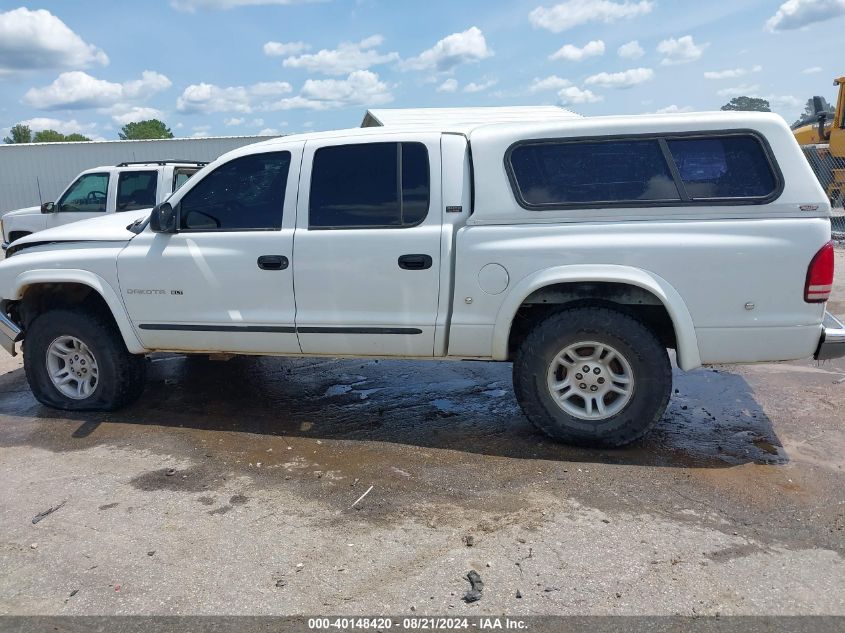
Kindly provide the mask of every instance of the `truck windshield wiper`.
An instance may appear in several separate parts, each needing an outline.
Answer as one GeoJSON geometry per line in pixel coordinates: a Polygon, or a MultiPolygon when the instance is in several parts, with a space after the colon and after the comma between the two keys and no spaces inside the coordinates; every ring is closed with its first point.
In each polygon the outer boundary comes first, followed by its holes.
{"type": "Polygon", "coordinates": [[[125,228],[130,231],[136,234],[138,234],[144,230],[146,226],[149,221],[149,216],[145,217],[139,218],[125,228]]]}

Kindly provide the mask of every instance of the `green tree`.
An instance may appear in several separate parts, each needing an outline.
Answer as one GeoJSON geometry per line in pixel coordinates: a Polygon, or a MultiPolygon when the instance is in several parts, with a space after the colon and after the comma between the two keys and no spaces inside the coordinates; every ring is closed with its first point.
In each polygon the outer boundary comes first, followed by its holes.
{"type": "Polygon", "coordinates": [[[164,139],[175,138],[170,129],[161,121],[156,119],[144,120],[146,121],[132,122],[124,125],[119,133],[119,138],[122,140],[164,139]]]}
{"type": "Polygon", "coordinates": [[[766,100],[761,98],[744,96],[735,97],[729,102],[720,108],[724,111],[750,111],[771,112],[770,103],[766,100]]]}
{"type": "Polygon", "coordinates": [[[5,144],[9,144],[32,143],[32,133],[30,127],[24,124],[20,123],[10,128],[10,135],[4,138],[3,141],[5,144]]]}
{"type": "Polygon", "coordinates": [[[66,135],[63,134],[54,130],[47,129],[36,132],[32,141],[37,143],[52,142],[85,141],[90,141],[91,139],[77,133],[66,135]]]}
{"type": "MultiPolygon", "coordinates": [[[[819,112],[816,112],[813,96],[806,101],[804,112],[800,115],[793,125],[793,127],[808,123],[815,123],[817,120],[819,112]]],[[[824,97],[819,97],[822,107],[821,112],[826,112],[830,114],[830,120],[835,111],[834,106],[829,103],[824,97]]]]}

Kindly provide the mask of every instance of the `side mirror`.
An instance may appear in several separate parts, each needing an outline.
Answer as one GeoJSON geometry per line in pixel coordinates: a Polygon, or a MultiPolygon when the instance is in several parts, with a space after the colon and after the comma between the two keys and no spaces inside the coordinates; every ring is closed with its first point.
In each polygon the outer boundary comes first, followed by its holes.
{"type": "Polygon", "coordinates": [[[52,213],[57,210],[54,202],[46,202],[41,205],[41,213],[45,214],[52,213]]]}
{"type": "Polygon", "coordinates": [[[153,232],[160,233],[176,233],[176,214],[171,204],[167,202],[163,202],[153,208],[150,218],[150,227],[153,232]]]}
{"type": "Polygon", "coordinates": [[[825,111],[823,105],[822,98],[818,96],[813,96],[812,100],[814,112],[817,115],[825,111]]]}

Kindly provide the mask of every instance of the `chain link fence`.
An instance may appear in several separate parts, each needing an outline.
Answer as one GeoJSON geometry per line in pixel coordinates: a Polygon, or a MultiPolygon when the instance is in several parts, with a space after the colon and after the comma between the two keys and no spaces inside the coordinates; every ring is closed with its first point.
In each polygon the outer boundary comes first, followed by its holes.
{"type": "Polygon", "coordinates": [[[806,157],[824,190],[830,199],[833,209],[832,228],[835,239],[845,239],[845,157],[832,156],[828,145],[810,145],[802,147],[806,157]]]}

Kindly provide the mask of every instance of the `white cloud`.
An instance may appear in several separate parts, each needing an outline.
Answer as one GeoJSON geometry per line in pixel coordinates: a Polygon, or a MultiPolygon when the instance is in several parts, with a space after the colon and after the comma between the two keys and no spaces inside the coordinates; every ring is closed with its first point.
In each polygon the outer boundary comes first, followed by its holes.
{"type": "Polygon", "coordinates": [[[762,66],[758,65],[749,69],[743,68],[738,68],[719,71],[709,71],[704,73],[704,77],[711,80],[732,79],[744,76],[750,73],[754,73],[762,71],[762,66]]]}
{"type": "Polygon", "coordinates": [[[804,74],[813,74],[820,73],[823,69],[819,66],[814,66],[805,69],[801,72],[804,74]]]}
{"type": "Polygon", "coordinates": [[[812,23],[828,20],[845,14],[845,0],[788,0],[781,4],[776,13],[768,19],[765,25],[766,30],[772,32],[802,28],[812,23]]]}
{"type": "Polygon", "coordinates": [[[123,125],[134,122],[152,119],[164,119],[164,112],[155,108],[139,106],[115,106],[112,110],[112,120],[116,123],[123,125]]]}
{"type": "Polygon", "coordinates": [[[259,136],[279,136],[282,134],[278,129],[274,128],[268,128],[270,127],[261,129],[258,133],[259,136]]]}
{"type": "Polygon", "coordinates": [[[620,19],[630,18],[651,13],[655,3],[649,0],[616,2],[608,0],[568,0],[551,7],[538,7],[530,12],[529,19],[534,27],[543,28],[556,33],[593,21],[608,23],[620,19]]]}
{"type": "Polygon", "coordinates": [[[587,89],[583,90],[575,86],[570,86],[559,91],[558,95],[561,105],[568,105],[589,103],[593,103],[602,101],[603,97],[596,95],[591,91],[587,89]]]}
{"type": "Polygon", "coordinates": [[[302,41],[284,43],[280,42],[270,41],[263,45],[262,50],[266,56],[275,57],[282,57],[292,55],[296,55],[310,49],[310,45],[302,41]]]}
{"type": "Polygon", "coordinates": [[[437,92],[446,93],[452,93],[456,92],[459,86],[458,82],[453,78],[448,78],[437,88],[437,92]]]}
{"type": "Polygon", "coordinates": [[[60,74],[50,85],[40,88],[31,88],[24,94],[24,101],[29,105],[43,110],[101,108],[111,106],[127,100],[138,100],[171,87],[171,81],[164,75],[151,71],[144,71],[140,79],[132,80],[122,83],[116,83],[98,79],[82,71],[73,71],[60,74]]]}
{"type": "Polygon", "coordinates": [[[375,35],[356,43],[350,42],[343,42],[335,49],[323,49],[313,54],[306,54],[296,57],[289,57],[282,62],[285,67],[303,69],[314,72],[330,75],[343,75],[359,70],[366,70],[373,66],[398,61],[400,56],[395,52],[382,54],[375,49],[383,43],[383,36],[375,35]]]}
{"type": "Polygon", "coordinates": [[[637,40],[634,40],[622,45],[618,48],[617,53],[619,57],[627,59],[637,59],[641,57],[646,53],[637,40]]]}
{"type": "Polygon", "coordinates": [[[299,4],[318,0],[171,0],[171,6],[177,10],[189,12],[194,12],[198,9],[230,9],[243,6],[276,5],[286,5],[299,4]]]}
{"type": "Polygon", "coordinates": [[[754,96],[760,91],[760,86],[756,84],[742,84],[737,86],[728,88],[722,89],[717,92],[717,95],[725,97],[744,96],[754,96]]]}
{"type": "Polygon", "coordinates": [[[380,80],[378,74],[362,69],[349,74],[345,80],[329,79],[320,80],[308,79],[303,86],[299,94],[263,105],[265,110],[281,110],[300,109],[323,110],[335,109],[355,105],[379,105],[391,102],[393,97],[388,86],[380,80]]]}
{"type": "Polygon", "coordinates": [[[529,89],[529,92],[533,93],[551,90],[559,90],[571,86],[571,82],[568,80],[554,75],[552,75],[542,79],[538,78],[534,79],[529,89]]]}
{"type": "Polygon", "coordinates": [[[360,70],[349,74],[347,78],[343,80],[330,79],[326,80],[316,80],[310,79],[305,82],[300,94],[303,98],[325,102],[340,107],[344,105],[363,104],[379,105],[390,102],[393,98],[387,85],[380,80],[378,75],[370,71],[360,70]]]}
{"type": "Polygon", "coordinates": [[[792,110],[802,108],[806,102],[792,95],[767,95],[762,98],[767,100],[773,109],[781,109],[792,110]]]}
{"type": "Polygon", "coordinates": [[[479,61],[490,57],[494,54],[489,48],[481,30],[474,26],[465,31],[452,34],[438,41],[434,46],[415,57],[404,61],[401,66],[408,69],[423,70],[449,71],[461,64],[479,61]]]}
{"type": "Polygon", "coordinates": [[[245,118],[232,117],[224,120],[224,125],[230,127],[243,125],[245,122],[245,118]]]}
{"type": "Polygon", "coordinates": [[[250,96],[244,87],[230,87],[222,88],[213,84],[201,83],[188,86],[177,100],[177,110],[186,113],[233,112],[249,113],[252,109],[250,96]]]}
{"type": "Polygon", "coordinates": [[[127,81],[122,84],[123,91],[122,98],[127,99],[139,99],[168,89],[172,84],[169,78],[162,74],[152,71],[143,71],[140,79],[127,81]]]}
{"type": "Polygon", "coordinates": [[[84,41],[58,18],[46,10],[31,10],[22,7],[9,11],[0,13],[0,74],[16,71],[75,67],[73,68],[88,67],[95,64],[105,65],[109,63],[108,56],[100,49],[84,41]]]}
{"type": "Polygon", "coordinates": [[[234,112],[243,113],[251,113],[255,107],[255,102],[261,98],[274,97],[291,92],[293,87],[286,82],[260,82],[246,87],[242,86],[224,87],[206,83],[195,84],[188,86],[177,100],[177,110],[186,113],[234,112]]]}
{"type": "Polygon", "coordinates": [[[292,86],[286,82],[275,82],[258,82],[248,87],[249,94],[260,97],[265,96],[276,96],[292,92],[292,86]]]}
{"type": "Polygon", "coordinates": [[[549,56],[550,60],[554,61],[563,59],[567,61],[578,62],[591,57],[604,55],[605,49],[605,43],[601,40],[594,40],[587,43],[584,47],[580,48],[570,44],[566,44],[557,51],[549,56]]]}
{"type": "Polygon", "coordinates": [[[695,109],[691,106],[680,106],[674,104],[661,108],[655,111],[656,114],[665,114],[692,112],[695,109]]]}
{"type": "Polygon", "coordinates": [[[22,121],[22,124],[30,127],[33,132],[48,130],[53,130],[66,135],[76,133],[91,137],[95,136],[97,127],[95,123],[84,124],[72,119],[68,121],[44,117],[37,117],[22,121]]]}
{"type": "Polygon", "coordinates": [[[664,65],[674,65],[687,63],[695,61],[701,58],[705,49],[710,45],[708,43],[696,45],[692,36],[688,35],[678,38],[670,38],[662,41],[658,44],[657,51],[665,57],[660,63],[664,65]]]}
{"type": "Polygon", "coordinates": [[[192,128],[193,131],[192,138],[203,138],[208,137],[211,127],[210,125],[199,125],[192,128]]]}
{"type": "Polygon", "coordinates": [[[463,90],[466,93],[477,93],[482,92],[487,90],[498,83],[498,80],[492,79],[480,83],[472,82],[466,85],[463,90]]]}
{"type": "Polygon", "coordinates": [[[650,80],[654,77],[654,71],[649,68],[634,68],[622,72],[612,73],[603,72],[587,77],[584,84],[602,87],[626,88],[643,83],[650,80]]]}

